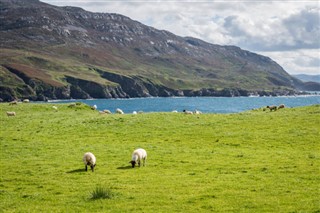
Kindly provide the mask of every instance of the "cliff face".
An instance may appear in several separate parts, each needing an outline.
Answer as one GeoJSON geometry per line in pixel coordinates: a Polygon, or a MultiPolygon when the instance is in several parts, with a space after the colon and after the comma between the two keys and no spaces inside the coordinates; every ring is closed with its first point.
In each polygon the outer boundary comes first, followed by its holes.
{"type": "Polygon", "coordinates": [[[198,96],[227,97],[255,95],[270,95],[274,96],[279,95],[291,95],[296,94],[291,90],[286,90],[262,91],[264,90],[249,91],[239,88],[216,90],[203,88],[198,90],[182,89],[173,89],[160,85],[155,84],[138,76],[130,77],[107,72],[97,69],[96,71],[101,74],[101,77],[118,84],[116,86],[106,85],[87,80],[80,79],[70,76],[65,76],[65,79],[68,84],[64,86],[55,86],[36,79],[37,78],[30,78],[18,70],[11,67],[6,67],[6,69],[16,75],[21,79],[23,79],[24,84],[13,88],[7,87],[0,87],[0,96],[4,102],[16,99],[17,97],[22,99],[27,98],[36,101],[43,101],[57,99],[79,99],[102,98],[119,98],[142,97],[160,97],[183,96],[198,96]]]}
{"type": "Polygon", "coordinates": [[[23,85],[12,88],[8,87],[0,87],[0,96],[3,101],[10,101],[16,99],[17,97],[21,99],[27,98],[36,101],[42,101],[58,99],[79,99],[102,98],[119,98],[142,97],[160,97],[183,96],[187,96],[191,97],[194,96],[229,97],[255,95],[270,95],[274,96],[279,95],[292,95],[296,93],[292,90],[266,91],[249,91],[237,88],[217,90],[204,88],[197,90],[184,89],[186,90],[172,89],[161,85],[157,85],[137,77],[132,78],[107,72],[99,71],[101,73],[101,77],[117,83],[117,86],[104,85],[91,81],[76,78],[69,76],[64,77],[68,83],[66,86],[54,86],[35,79],[32,79],[25,76],[18,71],[8,67],[9,70],[17,75],[24,80],[25,84],[23,85]]]}
{"type": "Polygon", "coordinates": [[[163,96],[233,96],[255,94],[285,95],[294,93],[296,88],[304,88],[304,83],[292,77],[287,73],[275,62],[269,58],[232,46],[222,46],[207,43],[198,39],[187,37],[183,38],[166,31],[161,31],[144,25],[122,15],[102,13],[92,13],[75,7],[57,7],[34,0],[27,1],[19,0],[0,0],[0,89],[0,98],[5,101],[17,98],[28,98],[35,100],[78,98],[117,98],[163,96]]]}

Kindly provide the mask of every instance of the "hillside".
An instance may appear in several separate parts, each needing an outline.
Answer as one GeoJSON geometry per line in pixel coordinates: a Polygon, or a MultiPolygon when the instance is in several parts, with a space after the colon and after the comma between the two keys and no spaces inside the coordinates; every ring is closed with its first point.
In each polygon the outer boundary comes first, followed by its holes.
{"type": "Polygon", "coordinates": [[[305,82],[315,82],[320,83],[320,75],[312,75],[302,74],[298,74],[296,75],[292,75],[292,76],[301,80],[305,82]]]}
{"type": "Polygon", "coordinates": [[[295,75],[291,75],[294,77],[304,82],[304,90],[311,91],[320,91],[320,75],[310,75],[302,74],[299,74],[295,75]]]}
{"type": "Polygon", "coordinates": [[[80,98],[116,98],[162,96],[234,96],[254,94],[269,95],[283,95],[295,93],[296,89],[303,90],[305,86],[303,82],[291,76],[280,66],[270,58],[246,51],[234,46],[222,46],[207,43],[198,39],[187,37],[180,37],[166,31],[162,31],[149,27],[122,15],[114,14],[88,12],[80,8],[70,7],[57,7],[34,0],[27,1],[19,0],[0,0],[1,23],[0,28],[0,98],[5,101],[17,98],[28,98],[34,100],[80,98]]]}

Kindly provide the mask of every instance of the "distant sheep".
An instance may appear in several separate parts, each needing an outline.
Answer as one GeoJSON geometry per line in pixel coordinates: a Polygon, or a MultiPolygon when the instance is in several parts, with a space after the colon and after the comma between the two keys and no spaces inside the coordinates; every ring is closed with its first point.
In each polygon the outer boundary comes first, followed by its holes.
{"type": "Polygon", "coordinates": [[[52,106],[52,107],[54,110],[58,110],[58,107],[56,106],[52,106]]]}
{"type": "Polygon", "coordinates": [[[138,114],[137,111],[133,111],[132,115],[133,114],[135,115],[138,114]]]}
{"type": "Polygon", "coordinates": [[[112,114],[110,110],[103,110],[104,113],[108,114],[112,114]]]}
{"type": "Polygon", "coordinates": [[[7,116],[16,116],[16,113],[14,112],[10,112],[8,111],[6,112],[7,116]]]}
{"type": "Polygon", "coordinates": [[[285,105],[284,104],[280,104],[278,107],[278,109],[285,108],[285,105]]]}
{"type": "Polygon", "coordinates": [[[104,111],[99,111],[99,114],[111,114],[113,113],[109,110],[102,110],[104,111]]]}
{"type": "Polygon", "coordinates": [[[173,110],[172,113],[178,113],[178,111],[177,110],[173,110]]]}
{"type": "Polygon", "coordinates": [[[277,106],[271,105],[273,106],[269,106],[265,107],[270,109],[270,111],[276,111],[277,110],[277,106]]]}
{"type": "Polygon", "coordinates": [[[95,105],[91,106],[92,111],[93,110],[96,110],[97,109],[97,105],[95,105]]]}
{"type": "Polygon", "coordinates": [[[198,110],[196,110],[192,113],[197,114],[202,114],[202,112],[198,110]]]}
{"type": "Polygon", "coordinates": [[[147,157],[147,153],[144,149],[140,148],[135,150],[134,151],[132,154],[132,160],[128,163],[131,163],[133,169],[137,163],[138,163],[138,164],[140,168],[141,162],[142,160],[143,162],[143,166],[145,166],[147,157]]]}
{"type": "Polygon", "coordinates": [[[25,99],[24,98],[23,103],[29,103],[31,101],[29,99],[25,99]]]}
{"type": "Polygon", "coordinates": [[[184,110],[183,109],[184,114],[193,114],[193,112],[192,111],[184,110]]]}
{"type": "Polygon", "coordinates": [[[90,166],[93,173],[94,171],[94,169],[96,165],[96,159],[94,155],[90,152],[86,152],[88,153],[85,153],[83,157],[83,161],[85,165],[85,171],[87,171],[87,166],[90,166]]]}
{"type": "Polygon", "coordinates": [[[124,114],[124,113],[121,109],[117,108],[116,111],[117,114],[124,114]]]}
{"type": "Polygon", "coordinates": [[[9,102],[9,105],[17,105],[18,103],[18,101],[13,101],[9,102]]]}

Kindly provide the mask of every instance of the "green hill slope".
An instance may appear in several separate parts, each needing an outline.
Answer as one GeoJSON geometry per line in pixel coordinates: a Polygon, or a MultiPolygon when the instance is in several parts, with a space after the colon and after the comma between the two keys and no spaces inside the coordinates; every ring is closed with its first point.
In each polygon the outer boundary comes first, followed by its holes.
{"type": "Polygon", "coordinates": [[[270,95],[285,94],[292,94],[296,88],[303,88],[304,82],[292,77],[275,62],[269,58],[232,46],[222,46],[207,43],[198,39],[187,37],[180,37],[166,31],[162,31],[149,27],[122,15],[102,13],[93,13],[72,7],[57,7],[37,1],[7,0],[0,0],[1,7],[0,46],[0,89],[0,99],[7,100],[18,98],[29,98],[33,100],[76,98],[103,98],[165,96],[235,96],[253,94],[270,95]]]}

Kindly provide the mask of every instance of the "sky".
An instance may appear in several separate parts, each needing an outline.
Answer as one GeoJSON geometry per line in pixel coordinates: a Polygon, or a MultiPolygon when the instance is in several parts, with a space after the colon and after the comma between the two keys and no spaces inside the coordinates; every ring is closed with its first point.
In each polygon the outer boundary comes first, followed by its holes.
{"type": "Polygon", "coordinates": [[[234,45],[246,50],[270,57],[280,65],[290,74],[306,74],[313,75],[320,74],[320,0],[205,0],[116,0],[41,0],[41,1],[58,6],[76,6],[92,12],[115,13],[121,14],[127,16],[132,19],[161,30],[166,30],[180,36],[191,36],[214,44],[225,45],[234,45]]]}

